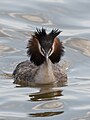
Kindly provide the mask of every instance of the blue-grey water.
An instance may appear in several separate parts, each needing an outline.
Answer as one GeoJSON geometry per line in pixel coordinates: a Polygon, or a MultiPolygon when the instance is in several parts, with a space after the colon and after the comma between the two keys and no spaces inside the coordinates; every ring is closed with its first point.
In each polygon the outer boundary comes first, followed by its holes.
{"type": "Polygon", "coordinates": [[[56,120],[90,120],[90,0],[25,0],[27,1],[21,0],[0,0],[0,120],[43,120],[53,119],[56,120]],[[19,87],[19,85],[13,84],[13,79],[11,75],[17,64],[22,61],[28,59],[26,52],[26,48],[27,42],[30,37],[31,33],[35,31],[36,27],[39,28],[43,27],[47,29],[48,33],[52,28],[57,28],[63,31],[59,37],[64,44],[65,48],[65,54],[62,60],[65,62],[67,71],[68,79],[67,85],[62,87],[58,87],[50,88],[49,90],[49,86],[44,88],[38,87],[19,87]]]}

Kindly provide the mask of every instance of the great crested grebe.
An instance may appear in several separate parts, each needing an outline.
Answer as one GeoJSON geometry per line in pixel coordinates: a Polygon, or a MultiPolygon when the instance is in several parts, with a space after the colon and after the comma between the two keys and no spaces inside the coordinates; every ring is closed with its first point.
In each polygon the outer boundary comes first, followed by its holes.
{"type": "Polygon", "coordinates": [[[56,37],[62,32],[57,29],[53,29],[50,33],[47,34],[45,29],[43,28],[41,29],[36,29],[36,31],[32,36],[30,40],[28,42],[27,49],[27,53],[30,58],[30,60],[27,60],[22,62],[17,65],[13,73],[14,79],[14,83],[24,83],[28,85],[29,82],[34,82],[40,84],[47,84],[54,83],[56,81],[66,81],[67,79],[67,75],[64,73],[62,73],[60,65],[58,63],[61,59],[64,53],[64,48],[62,42],[60,42],[59,38],[56,37]]]}

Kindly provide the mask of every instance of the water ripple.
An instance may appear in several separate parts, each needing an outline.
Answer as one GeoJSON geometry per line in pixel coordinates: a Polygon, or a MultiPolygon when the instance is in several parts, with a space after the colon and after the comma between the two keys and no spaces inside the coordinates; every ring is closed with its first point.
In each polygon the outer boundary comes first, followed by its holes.
{"type": "Polygon", "coordinates": [[[44,120],[45,119],[54,118],[57,120],[79,120],[83,119],[86,120],[90,120],[90,41],[90,0],[83,0],[85,1],[80,0],[76,1],[68,0],[27,0],[28,1],[20,0],[0,0],[0,119],[9,120],[26,120],[35,119],[39,120],[42,116],[44,120]],[[65,54],[64,58],[69,62],[69,67],[67,72],[68,76],[68,86],[62,86],[64,87],[58,86],[47,86],[47,89],[40,86],[36,87],[23,87],[12,83],[14,81],[11,76],[14,69],[16,65],[21,61],[28,59],[25,53],[25,49],[27,41],[30,37],[31,33],[35,30],[36,26],[38,28],[45,27],[48,31],[53,28],[57,28],[63,31],[60,35],[60,39],[64,42],[65,48],[65,54]]]}
{"type": "Polygon", "coordinates": [[[3,45],[0,45],[0,54],[6,53],[10,53],[18,51],[14,48],[3,45]]]}
{"type": "Polygon", "coordinates": [[[89,40],[82,38],[72,38],[66,42],[66,46],[68,46],[72,48],[77,50],[78,51],[79,50],[80,51],[85,55],[90,57],[90,40],[89,40]]]}
{"type": "Polygon", "coordinates": [[[62,103],[58,101],[51,101],[53,102],[42,103],[34,107],[33,109],[37,110],[42,109],[56,109],[57,108],[62,109],[63,107],[63,103],[62,103]]]}

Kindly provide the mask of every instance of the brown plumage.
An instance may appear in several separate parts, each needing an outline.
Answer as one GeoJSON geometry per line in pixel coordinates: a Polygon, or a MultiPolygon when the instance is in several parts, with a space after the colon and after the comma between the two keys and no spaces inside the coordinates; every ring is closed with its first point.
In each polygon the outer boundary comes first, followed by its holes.
{"type": "Polygon", "coordinates": [[[52,83],[56,81],[66,81],[67,77],[68,76],[64,73],[62,73],[61,66],[58,64],[54,64],[59,62],[64,53],[64,48],[62,42],[61,43],[58,37],[57,39],[57,35],[59,35],[61,31],[57,30],[58,29],[54,29],[49,33],[47,34],[45,29],[42,28],[41,30],[39,29],[32,35],[30,40],[28,42],[27,49],[27,53],[30,58],[30,61],[26,60],[28,61],[21,62],[20,65],[19,63],[13,73],[14,77],[14,83],[21,83],[19,82],[26,83],[31,82],[33,81],[34,83],[45,84],[52,83]],[[60,80],[61,79],[63,80],[60,80]]]}
{"type": "Polygon", "coordinates": [[[59,42],[61,41],[57,38],[54,38],[54,44],[53,42],[54,46],[54,50],[51,56],[49,57],[52,62],[52,63],[56,63],[60,61],[61,57],[62,55],[63,57],[64,52],[63,48],[64,50],[64,48],[62,44],[62,42],[59,42]]]}
{"type": "Polygon", "coordinates": [[[29,40],[27,47],[28,48],[27,52],[28,56],[30,56],[31,63],[32,62],[36,63],[34,64],[37,65],[37,66],[41,64],[45,61],[45,57],[41,55],[38,47],[38,40],[33,36],[31,40],[29,40]]]}

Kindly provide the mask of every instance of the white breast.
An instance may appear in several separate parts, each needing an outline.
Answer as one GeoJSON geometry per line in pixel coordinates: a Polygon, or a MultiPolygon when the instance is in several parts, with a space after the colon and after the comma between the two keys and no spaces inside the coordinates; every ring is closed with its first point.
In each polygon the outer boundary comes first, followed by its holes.
{"type": "Polygon", "coordinates": [[[37,73],[35,77],[35,83],[42,84],[48,84],[54,82],[55,82],[55,77],[53,73],[52,65],[50,64],[52,64],[50,60],[49,59],[48,63],[49,64],[45,63],[40,66],[40,68],[37,73]]]}

